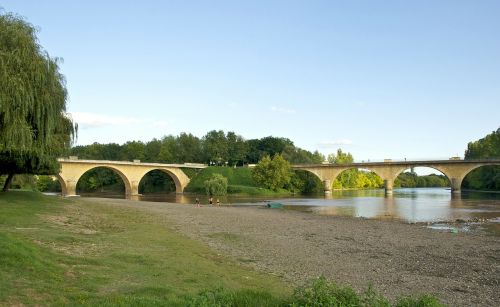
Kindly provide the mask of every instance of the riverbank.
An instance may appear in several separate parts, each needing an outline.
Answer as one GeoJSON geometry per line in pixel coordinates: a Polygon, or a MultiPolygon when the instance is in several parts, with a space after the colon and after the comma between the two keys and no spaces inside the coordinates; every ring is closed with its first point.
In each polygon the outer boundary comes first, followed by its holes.
{"type": "MultiPolygon", "coordinates": [[[[315,215],[292,211],[263,209],[255,206],[223,207],[200,207],[166,203],[140,202],[112,199],[98,199],[103,205],[120,208],[133,208],[141,212],[148,212],[172,224],[178,232],[205,243],[221,253],[229,255],[244,265],[279,276],[298,285],[320,275],[361,290],[372,283],[378,291],[391,298],[403,295],[425,293],[434,294],[445,303],[454,306],[494,306],[500,299],[500,240],[496,237],[483,234],[473,234],[438,232],[418,225],[412,225],[391,221],[383,221],[315,215]]],[[[95,202],[95,199],[82,199],[83,202],[95,202]]]]}
{"type": "Polygon", "coordinates": [[[116,205],[112,205],[101,199],[94,201],[78,197],[72,198],[48,197],[35,192],[10,191],[0,194],[0,306],[188,306],[194,301],[204,300],[203,291],[216,291],[220,288],[236,302],[243,300],[253,306],[277,306],[292,293],[292,287],[278,278],[243,267],[236,261],[211,249],[201,242],[189,238],[172,230],[173,226],[163,215],[156,215],[149,211],[139,210],[134,206],[128,207],[131,202],[116,205]]]}

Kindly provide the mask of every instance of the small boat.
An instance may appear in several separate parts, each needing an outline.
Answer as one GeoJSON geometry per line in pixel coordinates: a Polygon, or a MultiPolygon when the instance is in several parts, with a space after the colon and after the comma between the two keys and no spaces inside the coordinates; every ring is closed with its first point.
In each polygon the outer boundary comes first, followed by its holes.
{"type": "Polygon", "coordinates": [[[283,208],[283,204],[278,202],[268,202],[266,206],[268,207],[266,208],[279,209],[283,208]]]}

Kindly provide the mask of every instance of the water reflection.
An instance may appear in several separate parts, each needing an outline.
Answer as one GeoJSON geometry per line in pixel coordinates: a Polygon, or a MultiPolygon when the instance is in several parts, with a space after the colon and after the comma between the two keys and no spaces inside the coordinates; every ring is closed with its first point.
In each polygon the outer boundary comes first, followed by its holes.
{"type": "Polygon", "coordinates": [[[460,196],[452,195],[448,189],[431,188],[427,189],[395,189],[393,195],[384,196],[384,192],[379,190],[365,191],[355,191],[337,192],[330,197],[319,199],[304,198],[298,199],[284,199],[280,200],[289,208],[297,206],[299,210],[309,211],[317,214],[347,216],[381,219],[395,219],[410,222],[435,222],[439,221],[474,220],[492,219],[500,217],[500,194],[490,193],[464,193],[460,196]]]}
{"type": "MultiPolygon", "coordinates": [[[[314,214],[343,216],[390,220],[400,220],[408,222],[431,222],[465,220],[463,221],[500,218],[500,193],[484,193],[464,192],[458,195],[451,193],[449,189],[441,188],[425,188],[409,189],[395,189],[392,195],[385,195],[384,190],[366,190],[334,191],[330,194],[324,195],[292,197],[273,199],[284,204],[284,209],[310,212],[314,214]]],[[[167,202],[186,204],[194,204],[197,196],[202,204],[208,204],[208,197],[204,195],[172,194],[154,194],[135,196],[136,200],[167,202]]],[[[263,205],[268,198],[227,196],[219,198],[222,205],[263,205]]],[[[108,197],[115,197],[124,198],[124,195],[90,195],[86,194],[81,196],[108,197]]]]}

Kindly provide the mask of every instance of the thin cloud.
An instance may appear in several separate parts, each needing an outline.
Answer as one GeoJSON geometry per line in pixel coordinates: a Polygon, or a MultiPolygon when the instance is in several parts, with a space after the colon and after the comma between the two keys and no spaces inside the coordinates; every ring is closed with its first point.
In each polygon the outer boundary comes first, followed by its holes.
{"type": "Polygon", "coordinates": [[[94,128],[108,126],[120,126],[135,125],[139,124],[152,126],[153,127],[160,128],[168,126],[168,122],[164,120],[160,120],[141,118],[121,116],[116,116],[103,114],[84,112],[72,112],[71,115],[73,119],[81,128],[85,129],[90,128],[94,128]]]}
{"type": "Polygon", "coordinates": [[[348,139],[341,139],[339,140],[325,141],[321,142],[318,144],[320,147],[327,148],[339,146],[352,145],[353,143],[353,141],[348,139]]]}
{"type": "Polygon", "coordinates": [[[291,114],[296,113],[296,110],[294,109],[284,108],[275,106],[271,106],[269,109],[274,112],[287,113],[291,114]]]}

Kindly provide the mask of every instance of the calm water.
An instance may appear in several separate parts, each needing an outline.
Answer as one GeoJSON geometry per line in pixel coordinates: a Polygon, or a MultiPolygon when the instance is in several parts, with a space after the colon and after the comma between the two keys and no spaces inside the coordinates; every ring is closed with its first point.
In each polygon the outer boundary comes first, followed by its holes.
{"type": "MultiPolygon", "coordinates": [[[[313,214],[358,217],[373,219],[398,220],[412,223],[417,222],[453,222],[457,220],[473,221],[478,220],[487,220],[487,224],[496,231],[500,230],[500,193],[484,193],[464,192],[460,195],[452,195],[449,189],[439,188],[420,188],[416,189],[395,189],[393,196],[384,196],[384,190],[335,191],[330,195],[325,195],[306,197],[271,199],[282,203],[285,209],[309,212],[313,214]]],[[[181,203],[185,204],[194,203],[196,195],[182,195],[168,194],[166,195],[144,195],[139,197],[139,200],[181,203]]],[[[252,205],[264,205],[269,198],[229,197],[220,198],[222,204],[230,204],[235,206],[252,205]]],[[[205,196],[200,196],[201,204],[207,204],[209,199],[205,196]]],[[[436,228],[442,227],[437,224],[436,228]]]]}

